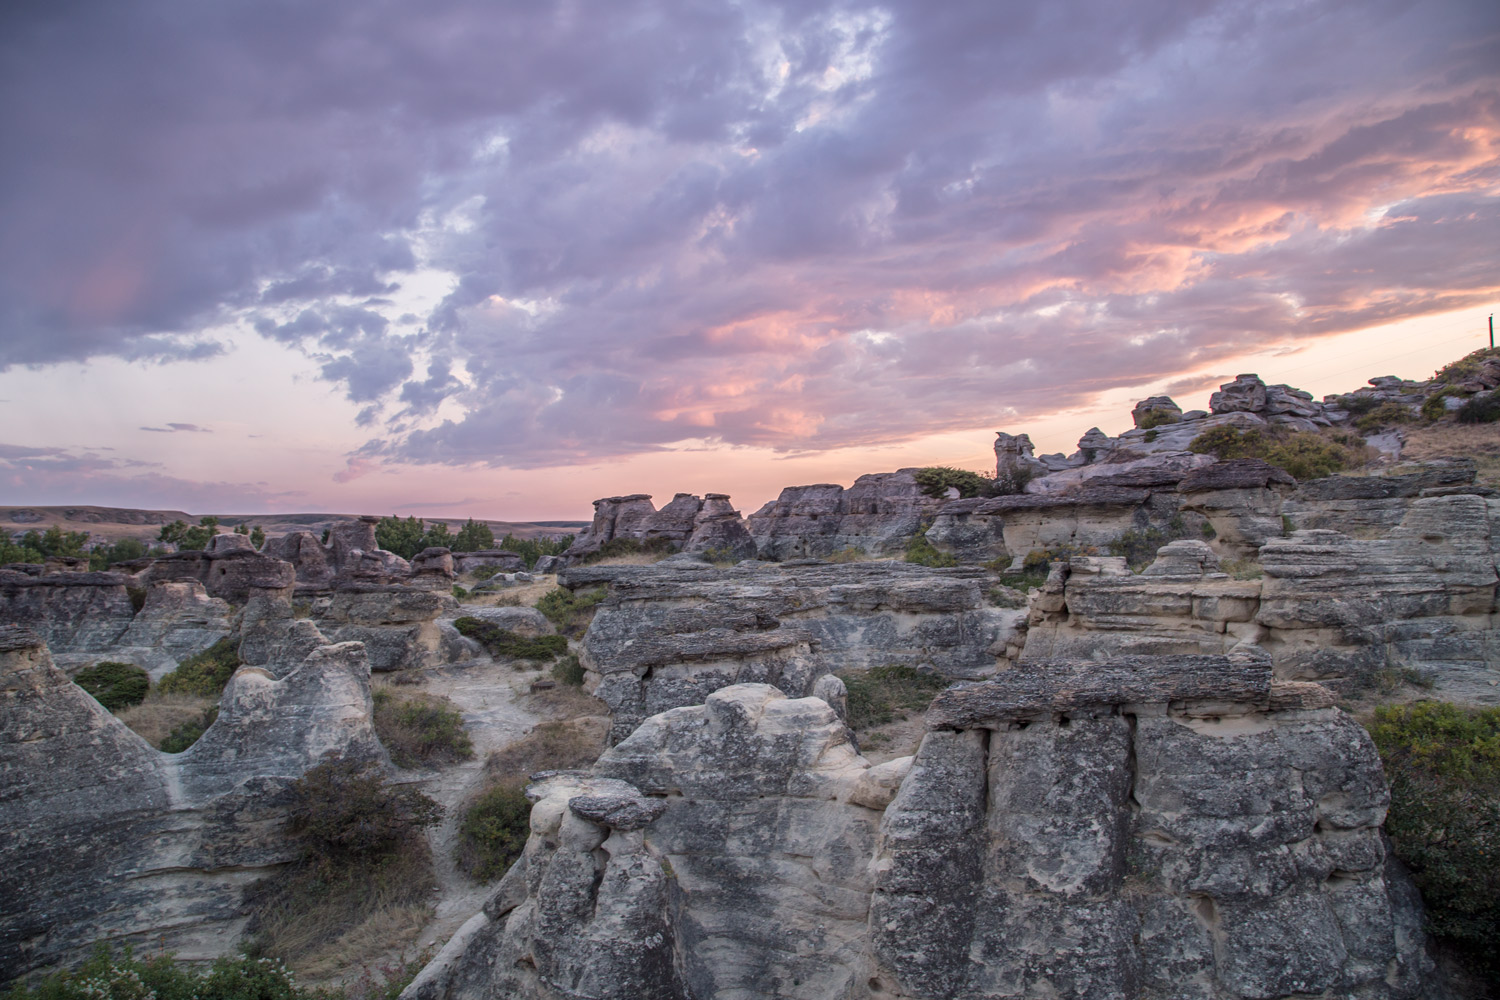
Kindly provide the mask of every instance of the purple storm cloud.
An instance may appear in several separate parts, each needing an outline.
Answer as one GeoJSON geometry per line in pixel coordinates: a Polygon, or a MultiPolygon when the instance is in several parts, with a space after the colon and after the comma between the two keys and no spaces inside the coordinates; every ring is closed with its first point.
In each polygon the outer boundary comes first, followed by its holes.
{"type": "MultiPolygon", "coordinates": [[[[681,0],[203,2],[149,0],[131,4],[11,3],[0,17],[0,368],[100,359],[188,360],[216,355],[233,336],[263,337],[304,351],[360,411],[371,441],[348,458],[347,479],[384,463],[479,463],[526,468],[637,454],[691,440],[805,451],[884,442],[1078,404],[1104,389],[1170,376],[1259,344],[1325,335],[1493,300],[1500,282],[1500,5],[1477,2],[1213,2],[1209,0],[722,3],[681,0]],[[443,283],[420,313],[408,305],[424,279],[443,283]]],[[[42,470],[90,460],[56,453],[0,456],[42,470]]]]}

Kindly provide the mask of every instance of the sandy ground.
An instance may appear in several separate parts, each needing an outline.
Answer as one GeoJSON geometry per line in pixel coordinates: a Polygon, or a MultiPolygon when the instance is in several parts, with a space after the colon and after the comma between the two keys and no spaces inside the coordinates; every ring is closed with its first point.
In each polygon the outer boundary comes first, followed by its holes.
{"type": "Polygon", "coordinates": [[[542,670],[520,670],[484,658],[425,672],[426,682],[418,688],[426,693],[447,697],[459,708],[475,751],[471,759],[433,771],[406,772],[419,780],[421,790],[444,807],[444,819],[428,833],[440,893],[433,917],[417,938],[417,948],[440,947],[459,926],[477,912],[492,886],[476,884],[456,868],[454,856],[463,805],[484,781],[484,762],[490,754],[524,737],[544,717],[524,705],[531,681],[544,677],[542,670]]]}

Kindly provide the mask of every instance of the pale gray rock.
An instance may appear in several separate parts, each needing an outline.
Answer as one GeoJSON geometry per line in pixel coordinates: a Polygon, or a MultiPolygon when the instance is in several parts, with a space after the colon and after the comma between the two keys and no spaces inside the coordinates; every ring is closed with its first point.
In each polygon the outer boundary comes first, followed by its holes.
{"type": "Polygon", "coordinates": [[[336,570],[330,550],[322,544],[317,535],[304,531],[298,531],[270,540],[265,547],[265,553],[293,564],[297,588],[310,591],[321,591],[331,586],[336,570]]]}
{"type": "Polygon", "coordinates": [[[1402,523],[1385,538],[1359,539],[1328,529],[1301,530],[1267,543],[1259,552],[1266,576],[1256,622],[1270,630],[1266,643],[1275,655],[1278,673],[1289,678],[1326,678],[1342,687],[1369,685],[1377,672],[1391,668],[1415,670],[1429,677],[1440,695],[1488,703],[1500,702],[1500,694],[1489,682],[1500,678],[1500,636],[1495,626],[1497,526],[1500,522],[1500,503],[1473,494],[1414,499],[1402,523]]]}
{"type": "Polygon", "coordinates": [[[590,770],[546,776],[532,787],[532,835],[524,854],[484,906],[403,995],[403,1000],[600,997],[947,1000],[954,997],[1267,998],[1299,993],[1378,1000],[1427,996],[1433,966],[1422,948],[1420,905],[1406,876],[1388,861],[1380,830],[1388,795],[1369,737],[1315,685],[1273,683],[1269,663],[1198,657],[1039,665],[941,694],[917,755],[872,768],[853,751],[836,714],[819,699],[790,699],[765,685],[738,685],[648,720],[590,770]]]}
{"type": "MultiPolygon", "coordinates": [[[[107,649],[108,658],[135,664],[146,670],[154,680],[175,669],[181,661],[207,649],[234,631],[234,608],[227,601],[210,596],[200,581],[160,581],[147,587],[144,606],[133,618],[125,631],[107,649]]],[[[102,659],[106,651],[100,650],[98,654],[102,659]]]]}
{"type": "Polygon", "coordinates": [[[370,722],[369,670],[359,645],[323,646],[279,681],[261,668],[242,668],[227,686],[217,721],[192,749],[174,756],[151,748],[54,667],[40,636],[16,625],[0,625],[0,695],[8,706],[0,716],[0,899],[0,972],[8,978],[42,966],[79,961],[99,941],[135,944],[141,953],[164,949],[187,961],[204,961],[230,950],[245,926],[245,889],[296,856],[296,847],[282,835],[286,787],[331,750],[379,761],[385,759],[370,722]]]}
{"type": "Polygon", "coordinates": [[[1296,481],[1282,470],[1257,459],[1236,459],[1216,463],[1195,471],[1181,480],[1177,487],[1182,495],[1181,510],[1203,516],[1214,529],[1214,548],[1232,558],[1247,558],[1270,538],[1280,537],[1285,531],[1281,505],[1296,487],[1296,481]]]}
{"type": "Polygon", "coordinates": [[[1399,525],[1406,515],[1412,501],[1432,490],[1451,489],[1456,492],[1476,493],[1476,470],[1472,459],[1425,463],[1414,469],[1396,468],[1383,475],[1359,476],[1336,475],[1303,483],[1281,503],[1281,512],[1298,528],[1324,528],[1359,536],[1385,534],[1399,525]]]}
{"type": "Polygon", "coordinates": [[[491,608],[462,608],[462,615],[477,618],[513,632],[522,637],[533,638],[556,634],[555,626],[540,612],[532,607],[495,607],[491,608]]]}
{"type": "Polygon", "coordinates": [[[772,565],[743,563],[728,570],[666,562],[651,566],[573,567],[559,581],[575,590],[607,583],[610,589],[582,641],[583,664],[600,678],[595,694],[611,706],[614,739],[620,740],[649,715],[678,706],[700,704],[714,691],[738,682],[772,683],[793,698],[813,693],[819,677],[835,671],[893,664],[930,668],[948,677],[980,677],[996,669],[991,647],[1012,631],[1016,613],[988,606],[985,575],[977,569],[931,569],[907,563],[772,565]]]}
{"type": "Polygon", "coordinates": [[[1168,396],[1152,396],[1137,402],[1132,411],[1133,426],[1140,429],[1146,421],[1162,424],[1175,423],[1182,418],[1183,410],[1168,396]]]}
{"type": "Polygon", "coordinates": [[[378,672],[406,670],[439,665],[448,661],[451,646],[445,643],[439,619],[456,617],[458,602],[448,593],[397,586],[349,586],[334,593],[331,598],[315,615],[317,624],[331,642],[363,642],[371,669],[378,672]]]}
{"type": "Polygon", "coordinates": [[[1050,470],[1046,465],[1035,458],[1033,444],[1027,434],[1013,435],[997,430],[994,451],[996,458],[996,481],[1009,491],[1018,491],[1029,481],[1047,474],[1050,470]]]}
{"type": "Polygon", "coordinates": [[[415,555],[410,562],[411,576],[406,585],[423,589],[448,591],[452,586],[456,577],[455,560],[453,554],[445,547],[429,547],[415,555]]]}
{"type": "Polygon", "coordinates": [[[1212,394],[1210,401],[1210,411],[1214,414],[1238,412],[1260,413],[1266,409],[1268,397],[1266,384],[1255,374],[1242,374],[1236,376],[1234,381],[1221,385],[1219,391],[1212,394]]]}
{"type": "Polygon", "coordinates": [[[130,626],[135,614],[124,574],[110,572],[34,575],[0,569],[0,623],[25,625],[74,663],[114,647],[130,626]]]}
{"type": "Polygon", "coordinates": [[[517,552],[501,549],[470,552],[457,552],[451,553],[455,573],[462,574],[471,573],[482,568],[494,567],[500,572],[515,572],[525,568],[523,557],[517,552]]]}
{"type": "Polygon", "coordinates": [[[850,547],[871,555],[890,555],[904,550],[911,537],[925,528],[945,501],[927,496],[913,478],[918,469],[910,468],[895,472],[860,476],[848,490],[833,483],[784,488],[778,498],[747,518],[748,529],[756,545],[759,558],[769,560],[821,558],[850,547]]]}
{"type": "Polygon", "coordinates": [[[657,513],[649,494],[633,494],[624,496],[604,498],[594,501],[595,514],[591,525],[579,534],[563,557],[569,563],[577,562],[596,552],[605,544],[616,537],[640,539],[647,523],[657,513]]]}
{"type": "Polygon", "coordinates": [[[685,551],[692,553],[705,553],[726,554],[732,559],[754,558],[757,553],[756,544],[739,512],[730,503],[728,494],[708,493],[694,519],[692,531],[685,545],[685,551]]]}

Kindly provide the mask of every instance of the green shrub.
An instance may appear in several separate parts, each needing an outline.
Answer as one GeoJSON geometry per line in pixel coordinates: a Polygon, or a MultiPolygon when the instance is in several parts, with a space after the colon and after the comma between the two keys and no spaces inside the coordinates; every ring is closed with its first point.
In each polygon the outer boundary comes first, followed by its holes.
{"type": "Polygon", "coordinates": [[[491,565],[492,566],[482,566],[473,571],[472,576],[478,581],[483,581],[491,579],[502,571],[500,567],[491,565]]]}
{"type": "Polygon", "coordinates": [[[487,524],[480,523],[469,518],[456,535],[451,547],[454,552],[469,552],[489,550],[495,548],[495,540],[492,531],[487,524]]]}
{"type": "Polygon", "coordinates": [[[182,661],[176,669],[163,677],[157,686],[164,693],[194,694],[209,697],[218,696],[241,663],[238,653],[238,643],[230,637],[226,637],[219,640],[211,647],[182,661]]]}
{"type": "Polygon", "coordinates": [[[1479,374],[1487,359],[1500,359],[1500,348],[1481,348],[1440,369],[1434,374],[1433,381],[1443,383],[1463,382],[1479,374]]]}
{"type": "Polygon", "coordinates": [[[1039,474],[1035,466],[1022,466],[1011,470],[998,472],[994,484],[994,495],[998,496],[1013,495],[1018,495],[1024,492],[1027,485],[1039,474]]]}
{"type": "Polygon", "coordinates": [[[1242,431],[1230,425],[1222,425],[1203,432],[1189,444],[1189,450],[1201,454],[1212,454],[1221,459],[1258,458],[1283,469],[1298,480],[1316,479],[1363,464],[1365,459],[1365,442],[1346,432],[1312,433],[1275,429],[1242,431]]]}
{"type": "Polygon", "coordinates": [[[393,515],[382,519],[376,525],[376,543],[379,548],[389,551],[409,560],[424,548],[423,540],[426,529],[425,523],[412,515],[403,520],[393,515]]]}
{"type": "Polygon", "coordinates": [[[538,600],[536,607],[563,635],[578,638],[587,630],[597,606],[607,597],[607,587],[601,586],[575,592],[562,587],[552,590],[538,600]]]}
{"type": "Polygon", "coordinates": [[[923,566],[940,568],[958,566],[958,560],[952,554],[941,552],[920,531],[908,541],[905,554],[905,561],[923,566]]]}
{"type": "Polygon", "coordinates": [[[1487,396],[1471,398],[1455,412],[1458,423],[1471,424],[1493,423],[1500,420],[1500,391],[1487,396]]]}
{"type": "Polygon", "coordinates": [[[914,478],[924,494],[936,498],[946,498],[950,488],[956,489],[960,498],[985,497],[995,496],[995,480],[980,474],[951,467],[925,467],[915,473],[914,478]]]}
{"type": "Polygon", "coordinates": [[[1380,404],[1354,420],[1354,426],[1364,434],[1374,433],[1387,427],[1413,422],[1414,418],[1409,407],[1401,403],[1392,400],[1380,404]]]}
{"type": "Polygon", "coordinates": [[[711,547],[700,552],[703,559],[720,567],[732,566],[740,562],[740,558],[734,555],[733,551],[728,546],[722,547],[711,547]]]}
{"type": "Polygon", "coordinates": [[[1337,397],[1336,405],[1352,414],[1357,415],[1368,413],[1381,403],[1376,396],[1369,394],[1351,394],[1337,397]]]}
{"type": "Polygon", "coordinates": [[[1180,415],[1167,410],[1153,409],[1143,414],[1140,420],[1139,427],[1148,431],[1165,425],[1174,424],[1180,422],[1180,415]]]}
{"type": "Polygon", "coordinates": [[[1422,418],[1430,422],[1440,420],[1447,414],[1446,399],[1453,395],[1452,391],[1448,389],[1443,389],[1427,398],[1422,404],[1420,412],[1422,418]]]}
{"type": "Polygon", "coordinates": [[[390,689],[381,687],[373,690],[374,713],[373,723],[378,736],[397,766],[405,768],[446,764],[473,757],[472,741],[464,729],[462,716],[455,705],[446,698],[421,694],[395,695],[390,689]]]}
{"type": "Polygon", "coordinates": [[[177,520],[163,526],[159,531],[158,540],[167,543],[175,543],[180,551],[196,551],[206,549],[210,541],[219,531],[217,517],[208,516],[200,519],[199,526],[189,526],[185,521],[177,520]]]}
{"type": "Polygon", "coordinates": [[[148,592],[146,588],[135,586],[127,586],[126,590],[132,606],[134,613],[139,614],[146,602],[148,592]]]}
{"type": "Polygon", "coordinates": [[[104,661],[82,670],[73,677],[74,681],[98,701],[103,707],[112,712],[125,707],[138,704],[146,698],[150,684],[149,675],[145,670],[132,664],[112,661],[104,661]]]}
{"type": "Polygon", "coordinates": [[[530,539],[518,539],[508,533],[498,544],[498,548],[516,552],[522,556],[525,566],[529,569],[535,566],[538,559],[544,555],[562,555],[574,543],[575,535],[568,534],[555,538],[546,536],[530,539]]]}
{"type": "Polygon", "coordinates": [[[180,753],[192,747],[218,718],[219,708],[216,704],[204,710],[202,714],[179,725],[160,741],[159,748],[166,753],[180,753]]]}
{"type": "MultiPolygon", "coordinates": [[[[0,539],[0,563],[43,563],[48,558],[56,556],[65,557],[80,557],[85,555],[84,547],[89,537],[88,532],[69,532],[54,524],[43,532],[32,530],[26,532],[18,542],[13,542],[7,537],[0,539]]],[[[91,568],[93,568],[93,557],[90,553],[91,568]]]]}
{"type": "Polygon", "coordinates": [[[552,675],[559,683],[573,687],[581,687],[585,679],[585,670],[576,655],[569,654],[559,659],[552,667],[552,675]]]}
{"type": "Polygon", "coordinates": [[[451,594],[456,600],[463,601],[470,597],[470,591],[456,584],[451,587],[451,594]]]}
{"type": "Polygon", "coordinates": [[[847,546],[833,552],[825,558],[827,562],[838,564],[845,564],[864,561],[868,559],[868,555],[861,547],[847,546]]]}
{"type": "Polygon", "coordinates": [[[1028,606],[1028,599],[1025,593],[1011,587],[1002,584],[993,586],[988,590],[988,599],[992,606],[1004,609],[1020,609],[1028,606]]]}
{"type": "Polygon", "coordinates": [[[500,785],[481,795],[466,811],[460,826],[457,862],[460,868],[478,882],[488,882],[502,876],[522,853],[530,833],[530,806],[521,788],[514,785],[500,785]]]}
{"type": "Polygon", "coordinates": [[[924,711],[938,692],[946,688],[949,682],[940,675],[922,672],[908,665],[877,666],[865,671],[848,671],[837,674],[846,685],[849,727],[858,731],[885,724],[907,716],[911,711],[924,711]]]}
{"type": "Polygon", "coordinates": [[[109,545],[95,548],[89,552],[90,569],[94,571],[102,571],[117,563],[140,558],[147,554],[147,546],[137,539],[126,538],[109,545]]]}
{"type": "Polygon", "coordinates": [[[471,617],[461,617],[454,622],[454,627],[463,635],[477,641],[494,657],[507,657],[537,661],[549,661],[568,650],[565,636],[555,635],[527,638],[485,620],[471,617]]]}
{"type": "Polygon", "coordinates": [[[1370,730],[1385,766],[1392,798],[1385,826],[1398,856],[1408,865],[1423,896],[1430,932],[1451,944],[1473,967],[1500,974],[1500,708],[1471,709],[1440,702],[1429,701],[1377,708],[1370,730]]]}
{"type": "Polygon", "coordinates": [[[291,972],[278,960],[243,956],[217,958],[208,968],[177,962],[172,956],[162,953],[138,960],[128,946],[120,955],[113,954],[107,944],[96,945],[93,955],[75,969],[55,971],[31,984],[18,979],[9,990],[8,1000],[338,1000],[339,994],[330,990],[298,988],[291,972]]]}
{"type": "Polygon", "coordinates": [[[286,830],[301,848],[298,861],[255,885],[247,895],[251,913],[251,950],[291,960],[327,944],[381,911],[425,905],[436,886],[429,847],[421,831],[441,819],[441,806],[414,788],[387,784],[372,762],[356,761],[332,752],[290,786],[286,830]]]}
{"type": "Polygon", "coordinates": [[[1109,544],[1108,549],[1112,555],[1125,557],[1132,571],[1138,573],[1154,562],[1158,549],[1167,544],[1191,536],[1181,515],[1173,517],[1165,529],[1150,525],[1143,529],[1129,529],[1109,544]]]}
{"type": "Polygon", "coordinates": [[[1149,443],[1154,442],[1157,438],[1159,434],[1159,431],[1153,427],[1153,428],[1146,431],[1143,437],[1144,442],[1149,443]]]}

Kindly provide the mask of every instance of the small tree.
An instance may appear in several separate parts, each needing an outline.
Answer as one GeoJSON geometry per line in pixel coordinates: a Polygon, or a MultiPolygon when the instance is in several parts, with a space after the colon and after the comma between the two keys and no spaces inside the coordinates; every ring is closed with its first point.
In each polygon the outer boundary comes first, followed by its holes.
{"type": "Polygon", "coordinates": [[[262,548],[266,541],[266,536],[262,526],[256,525],[250,533],[250,539],[254,547],[258,550],[262,548]]]}
{"type": "Polygon", "coordinates": [[[424,546],[425,523],[412,515],[404,520],[392,515],[381,520],[376,526],[376,541],[380,548],[394,553],[406,559],[413,558],[424,546]]]}
{"type": "Polygon", "coordinates": [[[454,551],[463,552],[469,552],[493,549],[495,545],[494,535],[488,525],[476,522],[471,517],[460,530],[455,537],[451,547],[454,551]]]}

